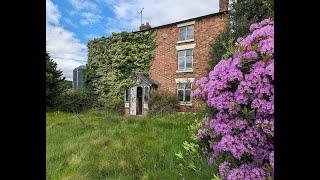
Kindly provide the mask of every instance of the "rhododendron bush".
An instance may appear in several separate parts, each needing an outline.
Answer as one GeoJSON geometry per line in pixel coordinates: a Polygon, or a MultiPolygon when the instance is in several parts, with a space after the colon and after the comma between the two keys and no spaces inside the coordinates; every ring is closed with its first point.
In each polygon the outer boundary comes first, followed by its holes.
{"type": "Polygon", "coordinates": [[[273,177],[274,135],[274,89],[273,85],[274,77],[274,28],[273,21],[268,18],[258,23],[250,25],[250,34],[246,37],[238,39],[235,45],[236,49],[228,59],[221,60],[209,74],[209,77],[203,77],[196,82],[196,88],[192,93],[193,97],[204,100],[207,104],[215,112],[212,117],[204,121],[202,128],[198,130],[197,138],[200,142],[204,142],[203,151],[207,156],[209,163],[216,163],[219,167],[219,174],[221,178],[230,180],[239,179],[265,179],[273,177]]]}

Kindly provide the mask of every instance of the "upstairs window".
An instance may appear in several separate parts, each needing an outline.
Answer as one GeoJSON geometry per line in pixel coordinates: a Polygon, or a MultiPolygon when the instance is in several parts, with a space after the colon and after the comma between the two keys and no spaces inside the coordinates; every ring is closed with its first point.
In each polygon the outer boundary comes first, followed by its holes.
{"type": "Polygon", "coordinates": [[[178,51],[178,70],[181,71],[188,70],[192,70],[193,66],[193,49],[185,49],[187,50],[182,50],[178,51]]]}
{"type": "Polygon", "coordinates": [[[179,102],[184,103],[191,103],[191,95],[190,97],[191,91],[191,83],[178,83],[177,86],[177,94],[179,102]]]}
{"type": "Polygon", "coordinates": [[[178,41],[182,41],[192,39],[194,38],[194,25],[190,25],[188,26],[184,26],[179,28],[179,36],[178,41]]]}

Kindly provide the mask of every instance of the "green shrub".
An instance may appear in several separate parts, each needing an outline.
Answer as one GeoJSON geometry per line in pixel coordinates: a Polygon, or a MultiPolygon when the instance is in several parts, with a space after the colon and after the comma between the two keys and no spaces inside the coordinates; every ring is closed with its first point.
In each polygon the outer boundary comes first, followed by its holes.
{"type": "MultiPolygon", "coordinates": [[[[182,147],[176,154],[175,152],[176,160],[177,165],[178,163],[177,170],[178,174],[183,178],[181,179],[188,178],[188,174],[189,172],[193,172],[196,176],[201,177],[202,174],[207,174],[211,176],[213,174],[217,174],[218,172],[218,168],[212,164],[208,164],[207,158],[203,155],[201,150],[202,146],[199,142],[196,135],[197,134],[197,130],[201,127],[203,119],[204,118],[197,117],[188,127],[188,138],[183,142],[182,147]]],[[[219,180],[217,175],[213,176],[213,180],[219,180]]]]}
{"type": "Polygon", "coordinates": [[[105,110],[106,108],[106,111],[119,115],[123,114],[124,110],[124,101],[122,97],[120,98],[115,98],[111,99],[113,98],[108,99],[108,101],[104,104],[105,110]]]}
{"type": "Polygon", "coordinates": [[[71,89],[65,92],[64,92],[59,96],[58,97],[56,101],[56,106],[55,106],[57,110],[67,112],[77,112],[77,113],[87,109],[96,107],[98,106],[96,103],[96,98],[90,92],[85,89],[71,89]]]}
{"type": "Polygon", "coordinates": [[[165,113],[176,112],[178,109],[179,103],[176,96],[172,93],[168,91],[164,91],[158,90],[150,94],[149,105],[149,113],[152,114],[158,114],[165,113]]]}

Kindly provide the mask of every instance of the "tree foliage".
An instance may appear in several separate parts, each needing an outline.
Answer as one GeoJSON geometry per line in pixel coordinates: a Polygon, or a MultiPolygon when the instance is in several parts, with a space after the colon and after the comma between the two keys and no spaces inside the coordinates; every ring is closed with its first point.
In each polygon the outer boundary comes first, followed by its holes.
{"type": "Polygon", "coordinates": [[[65,79],[62,83],[63,89],[71,89],[72,87],[72,81],[66,80],[65,79]]]}
{"type": "Polygon", "coordinates": [[[77,89],[68,89],[62,93],[56,98],[55,109],[59,111],[70,112],[74,112],[79,113],[83,111],[91,108],[95,108],[97,107],[96,103],[95,98],[86,88],[81,88],[77,89]]]}
{"type": "Polygon", "coordinates": [[[87,76],[87,80],[88,88],[92,90],[94,94],[98,95],[98,100],[100,104],[116,109],[122,106],[124,91],[127,88],[135,84],[136,81],[131,74],[135,71],[139,71],[148,74],[156,45],[155,37],[156,33],[153,31],[144,31],[146,32],[130,33],[126,32],[116,33],[112,33],[112,35],[108,37],[104,37],[92,40],[88,44],[89,53],[88,57],[87,76]]]}
{"type": "Polygon", "coordinates": [[[211,53],[212,59],[209,65],[213,68],[220,60],[224,58],[223,55],[228,52],[228,44],[234,44],[236,37],[243,37],[249,34],[248,27],[253,23],[258,22],[264,19],[269,18],[273,19],[274,13],[274,0],[230,0],[230,10],[228,14],[229,23],[226,29],[218,38],[212,45],[212,49],[211,53]]]}
{"type": "Polygon", "coordinates": [[[57,96],[59,96],[62,92],[64,88],[63,89],[64,86],[62,84],[65,78],[61,76],[63,75],[63,74],[61,70],[57,69],[57,64],[51,59],[49,54],[47,52],[46,55],[46,106],[48,107],[52,107],[57,96]]]}

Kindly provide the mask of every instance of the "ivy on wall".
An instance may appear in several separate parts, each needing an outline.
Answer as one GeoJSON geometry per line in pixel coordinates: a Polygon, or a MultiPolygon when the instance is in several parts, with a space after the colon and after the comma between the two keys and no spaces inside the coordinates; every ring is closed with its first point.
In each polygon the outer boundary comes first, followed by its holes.
{"type": "Polygon", "coordinates": [[[88,43],[88,48],[89,52],[88,54],[87,77],[88,88],[95,94],[97,95],[99,103],[108,107],[117,108],[117,106],[123,107],[124,90],[137,83],[132,74],[135,70],[149,74],[150,67],[154,56],[154,50],[156,46],[156,32],[153,30],[148,31],[133,33],[126,32],[114,33],[108,37],[103,37],[92,40],[88,43]]]}

